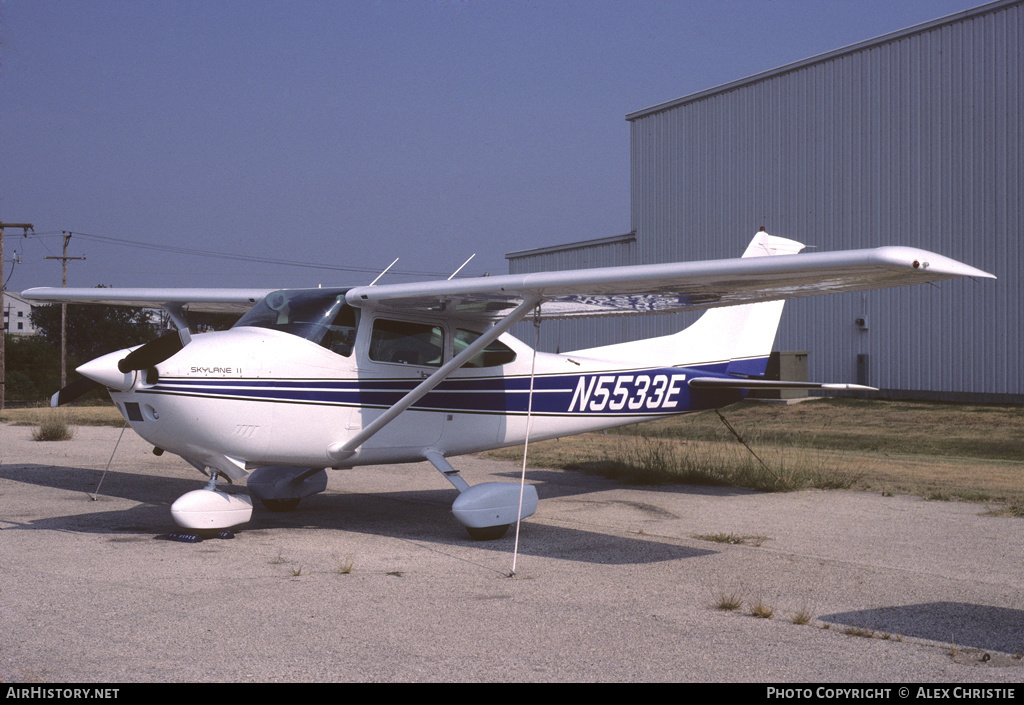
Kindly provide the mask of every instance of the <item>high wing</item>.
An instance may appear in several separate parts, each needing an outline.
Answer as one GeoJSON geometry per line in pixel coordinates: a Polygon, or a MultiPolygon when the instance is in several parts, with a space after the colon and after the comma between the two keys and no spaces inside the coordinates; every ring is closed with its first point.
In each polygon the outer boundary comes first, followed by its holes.
{"type": "Polygon", "coordinates": [[[187,312],[232,313],[243,314],[273,290],[266,289],[210,288],[66,288],[43,287],[28,289],[22,293],[22,297],[28,300],[41,303],[83,303],[127,306],[145,308],[161,308],[167,311],[177,327],[182,330],[188,328],[187,312]]]}
{"type": "MultiPolygon", "coordinates": [[[[938,254],[914,248],[889,246],[871,249],[602,268],[482,277],[420,283],[390,284],[354,287],[345,294],[349,305],[398,311],[444,314],[465,319],[488,321],[499,320],[526,301],[540,301],[540,317],[549,318],[675,312],[741,304],[927,283],[958,277],[996,278],[986,272],[938,254]]],[[[48,303],[94,303],[168,309],[173,315],[188,311],[244,313],[272,289],[31,288],[21,293],[26,300],[48,303]]]]}
{"type": "Polygon", "coordinates": [[[206,312],[222,312],[243,313],[273,290],[269,289],[190,288],[69,288],[42,287],[25,290],[22,294],[25,299],[42,303],[85,303],[206,312]]]}
{"type": "Polygon", "coordinates": [[[347,300],[353,306],[389,309],[396,311],[444,313],[462,318],[489,320],[500,318],[528,299],[541,299],[541,318],[573,317],[651,313],[670,313],[723,306],[926,283],[958,277],[996,278],[990,274],[947,257],[915,248],[889,246],[871,249],[603,268],[508,275],[447,281],[355,287],[347,292],[347,300]]]}

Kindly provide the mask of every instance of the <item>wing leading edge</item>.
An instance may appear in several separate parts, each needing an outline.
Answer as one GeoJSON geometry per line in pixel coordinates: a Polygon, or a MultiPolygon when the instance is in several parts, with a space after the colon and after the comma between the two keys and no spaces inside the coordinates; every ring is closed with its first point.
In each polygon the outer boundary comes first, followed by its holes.
{"type": "Polygon", "coordinates": [[[529,297],[542,297],[541,317],[547,318],[675,312],[732,305],[919,284],[960,277],[996,278],[991,274],[952,259],[921,249],[889,246],[872,249],[618,267],[499,276],[449,281],[355,287],[346,294],[350,305],[413,312],[443,312],[465,318],[496,319],[529,297]]]}
{"type": "Polygon", "coordinates": [[[152,308],[163,308],[174,311],[181,309],[202,312],[221,312],[244,313],[272,290],[268,289],[186,288],[66,288],[44,287],[25,290],[21,295],[25,299],[40,303],[85,303],[152,308]]]}

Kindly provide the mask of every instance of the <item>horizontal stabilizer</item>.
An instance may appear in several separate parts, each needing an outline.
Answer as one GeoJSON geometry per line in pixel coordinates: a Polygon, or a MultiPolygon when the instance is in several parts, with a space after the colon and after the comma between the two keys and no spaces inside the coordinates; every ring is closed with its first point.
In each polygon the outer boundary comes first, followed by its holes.
{"type": "Polygon", "coordinates": [[[710,377],[691,378],[688,382],[689,387],[695,389],[780,389],[784,390],[801,389],[817,389],[839,391],[877,391],[877,388],[855,384],[764,380],[710,377]]]}

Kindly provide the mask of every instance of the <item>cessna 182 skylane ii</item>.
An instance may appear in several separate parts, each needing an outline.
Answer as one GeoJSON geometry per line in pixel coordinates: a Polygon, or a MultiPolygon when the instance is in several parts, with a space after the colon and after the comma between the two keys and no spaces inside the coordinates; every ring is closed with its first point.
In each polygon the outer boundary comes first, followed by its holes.
{"type": "Polygon", "coordinates": [[[180,330],[137,347],[104,355],[77,368],[85,379],[54,394],[53,405],[65,403],[95,384],[103,385],[131,427],[159,451],[177,454],[210,478],[205,488],[186,493],[171,506],[176,523],[194,530],[230,528],[251,519],[252,500],[217,483],[220,476],[235,484],[245,479],[250,495],[270,509],[294,509],[300,498],[326,490],[328,470],[365,465],[429,461],[459,492],[451,511],[474,538],[494,538],[536,510],[538,499],[534,486],[494,481],[470,486],[449,463],[449,457],[536,440],[570,435],[731,404],[757,387],[854,389],[856,385],[768,381],[763,378],[785,299],[939,281],[956,277],[995,278],[986,272],[931,252],[902,247],[801,254],[802,244],[759,231],[741,258],[354,287],[282,290],[194,289],[29,289],[22,296],[34,302],[96,303],[165,308],[180,330]],[[673,335],[558,354],[538,353],[506,332],[521,319],[677,312],[708,308],[693,324],[673,335]],[[189,335],[189,311],[245,312],[230,330],[189,335]]]}

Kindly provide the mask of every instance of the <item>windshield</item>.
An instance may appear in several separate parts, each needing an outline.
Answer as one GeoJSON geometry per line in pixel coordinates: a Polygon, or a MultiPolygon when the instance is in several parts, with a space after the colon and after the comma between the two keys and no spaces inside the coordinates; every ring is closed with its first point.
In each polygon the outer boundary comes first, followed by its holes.
{"type": "Polygon", "coordinates": [[[277,330],[304,338],[345,356],[350,355],[354,344],[357,321],[357,311],[346,304],[344,295],[347,289],[306,289],[302,290],[282,290],[273,292],[260,301],[236,323],[234,327],[252,326],[277,330]]]}

